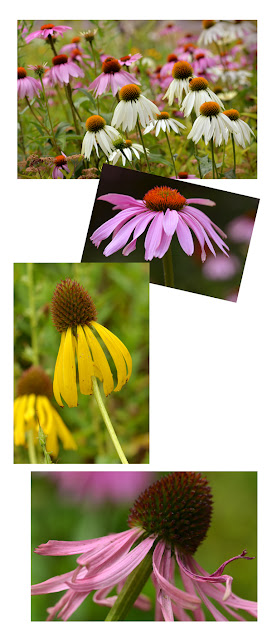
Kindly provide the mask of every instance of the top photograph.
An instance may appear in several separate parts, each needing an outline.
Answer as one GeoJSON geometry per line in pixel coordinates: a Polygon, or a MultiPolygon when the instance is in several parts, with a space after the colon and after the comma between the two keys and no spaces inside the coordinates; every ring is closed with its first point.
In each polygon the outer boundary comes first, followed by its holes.
{"type": "Polygon", "coordinates": [[[19,20],[18,26],[18,179],[99,179],[104,162],[177,180],[210,179],[257,179],[257,20],[179,20],[175,21],[137,20],[66,20],[52,22],[48,20],[19,20]]]}

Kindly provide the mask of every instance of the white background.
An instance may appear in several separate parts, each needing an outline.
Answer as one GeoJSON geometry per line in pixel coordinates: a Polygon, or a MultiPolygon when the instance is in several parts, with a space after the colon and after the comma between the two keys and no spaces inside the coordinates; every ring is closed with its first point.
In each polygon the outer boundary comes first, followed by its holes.
{"type": "MultiPolygon", "coordinates": [[[[199,3],[170,2],[166,6],[136,0],[129,2],[80,3],[80,7],[69,2],[59,4],[26,2],[18,10],[5,7],[1,22],[2,63],[1,68],[1,161],[2,165],[1,284],[1,401],[2,545],[2,587],[4,596],[2,622],[6,635],[42,639],[48,637],[71,639],[78,631],[90,637],[97,633],[106,635],[108,629],[95,622],[61,625],[30,622],[30,465],[12,466],[13,317],[12,313],[13,277],[13,262],[80,262],[97,185],[96,181],[16,180],[16,18],[34,18],[47,20],[92,19],[200,19],[205,18],[230,19],[259,19],[259,61],[258,180],[214,181],[211,186],[261,198],[260,205],[237,304],[153,285],[150,286],[151,383],[150,390],[151,466],[159,470],[257,470],[259,475],[259,548],[258,552],[260,613],[258,623],[247,623],[242,632],[248,639],[267,636],[271,605],[270,569],[271,507],[271,478],[270,469],[271,447],[271,380],[268,376],[271,363],[271,159],[271,22],[265,0],[251,7],[248,2],[239,1],[239,9],[219,2],[199,3]]],[[[221,622],[219,630],[214,623],[202,623],[201,631],[195,624],[184,629],[184,623],[172,624],[170,632],[173,638],[202,636],[227,638],[229,632],[236,639],[241,631],[233,621],[231,629],[221,622]]],[[[119,623],[109,631],[113,638],[137,637],[139,633],[155,633],[160,640],[169,631],[158,622],[155,630],[149,623],[119,623]]]]}

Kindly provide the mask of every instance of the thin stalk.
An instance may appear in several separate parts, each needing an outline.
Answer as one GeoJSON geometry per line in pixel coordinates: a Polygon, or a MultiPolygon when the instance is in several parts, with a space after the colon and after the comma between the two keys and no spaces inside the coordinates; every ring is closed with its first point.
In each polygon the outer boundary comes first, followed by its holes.
{"type": "Polygon", "coordinates": [[[223,177],[223,173],[225,161],[225,154],[226,146],[225,141],[224,139],[223,148],[223,154],[221,168],[220,175],[221,179],[223,177]]]}
{"type": "Polygon", "coordinates": [[[233,153],[233,169],[235,177],[236,179],[236,156],[235,145],[234,136],[232,132],[231,134],[232,143],[233,153]]]}
{"type": "Polygon", "coordinates": [[[137,125],[140,137],[144,151],[144,152],[149,173],[151,173],[150,165],[149,162],[146,149],[145,146],[143,136],[141,130],[139,119],[139,117],[138,115],[137,121],[137,125]]]}
{"type": "Polygon", "coordinates": [[[26,95],[25,99],[28,106],[32,114],[38,122],[39,124],[45,131],[49,137],[50,138],[52,137],[50,132],[49,130],[40,119],[39,119],[30,103],[27,96],[26,95]]]}
{"type": "Polygon", "coordinates": [[[171,148],[168,134],[166,129],[166,131],[165,132],[168,144],[170,154],[172,161],[174,171],[176,179],[178,177],[177,174],[177,172],[175,164],[174,156],[173,156],[171,148]]]}
{"type": "Polygon", "coordinates": [[[29,299],[30,320],[31,334],[31,343],[33,355],[32,360],[34,365],[37,366],[39,362],[38,344],[37,335],[37,322],[35,304],[34,284],[33,271],[33,263],[27,263],[27,276],[29,299]]]}
{"type": "Polygon", "coordinates": [[[78,136],[80,133],[76,117],[76,114],[73,102],[72,97],[71,87],[69,83],[65,86],[67,99],[70,106],[74,123],[75,130],[78,136]]]}
{"type": "Polygon", "coordinates": [[[213,139],[211,137],[211,146],[212,164],[212,168],[213,178],[215,178],[217,173],[217,170],[215,162],[214,151],[213,139]]]}
{"type": "Polygon", "coordinates": [[[44,461],[43,459],[44,464],[52,464],[52,461],[49,453],[47,452],[46,447],[46,437],[40,425],[39,423],[38,439],[43,453],[44,461]]]}
{"type": "Polygon", "coordinates": [[[46,107],[46,109],[50,125],[51,129],[52,137],[54,144],[55,148],[60,152],[61,151],[56,142],[55,136],[54,133],[53,126],[50,114],[48,102],[45,90],[44,85],[42,78],[42,76],[40,76],[40,80],[42,87],[43,95],[46,107]]]}
{"type": "Polygon", "coordinates": [[[66,120],[69,121],[69,116],[68,112],[66,108],[66,106],[62,98],[61,92],[59,86],[57,85],[56,84],[55,88],[57,92],[60,104],[61,104],[65,115],[66,120]]]}
{"type": "Polygon", "coordinates": [[[113,606],[106,617],[105,621],[118,621],[125,620],[127,614],[139,595],[152,572],[152,560],[153,550],[151,549],[140,563],[132,572],[127,579],[113,606]]]}
{"type": "Polygon", "coordinates": [[[29,460],[30,464],[37,464],[37,459],[36,454],[34,440],[34,436],[33,431],[31,428],[26,434],[28,446],[28,452],[29,460]]]}
{"type": "Polygon", "coordinates": [[[111,438],[113,444],[120,459],[123,464],[129,464],[122,449],[106,409],[104,404],[102,398],[98,385],[96,377],[92,376],[93,389],[93,393],[97,403],[106,427],[111,438]]]}
{"type": "Polygon", "coordinates": [[[201,167],[200,164],[197,154],[197,146],[194,142],[194,154],[197,161],[198,168],[199,174],[200,179],[202,179],[201,167]]]}
{"type": "Polygon", "coordinates": [[[55,56],[57,55],[57,52],[54,45],[52,36],[50,35],[49,34],[47,39],[55,56]]]}
{"type": "Polygon", "coordinates": [[[165,254],[162,259],[163,263],[164,278],[164,282],[165,286],[172,287],[173,289],[174,285],[174,276],[173,263],[171,245],[170,246],[165,254]]]}
{"type": "Polygon", "coordinates": [[[19,143],[22,149],[24,157],[26,157],[26,153],[24,141],[24,136],[23,131],[22,120],[20,116],[19,109],[18,112],[18,120],[20,127],[20,136],[17,137],[20,139],[20,143],[19,143]]]}
{"type": "MultiPolygon", "coordinates": [[[[90,44],[92,52],[94,64],[95,75],[97,78],[97,69],[95,53],[92,40],[91,42],[90,40],[90,44]]],[[[99,99],[98,95],[96,99],[97,105],[97,109],[98,115],[100,114],[99,107],[99,99]]]]}

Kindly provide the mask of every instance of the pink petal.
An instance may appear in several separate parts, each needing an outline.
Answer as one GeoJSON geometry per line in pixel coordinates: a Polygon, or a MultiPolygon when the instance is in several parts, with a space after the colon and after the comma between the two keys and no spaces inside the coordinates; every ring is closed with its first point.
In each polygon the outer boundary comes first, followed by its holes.
{"type": "Polygon", "coordinates": [[[154,253],[159,245],[161,241],[163,226],[163,216],[164,216],[163,212],[157,212],[151,223],[146,236],[144,245],[146,250],[145,253],[145,260],[152,260],[154,256],[154,253]]]}
{"type": "Polygon", "coordinates": [[[194,245],[192,235],[187,225],[181,216],[179,216],[179,219],[176,231],[177,233],[178,239],[181,247],[188,256],[192,255],[194,251],[194,245]]]}
{"type": "Polygon", "coordinates": [[[177,604],[186,609],[194,610],[200,603],[200,601],[198,597],[192,595],[182,591],[173,585],[160,574],[159,567],[160,563],[165,547],[164,543],[159,542],[156,546],[153,555],[153,569],[155,577],[161,589],[177,604]]]}
{"type": "Polygon", "coordinates": [[[108,193],[108,194],[98,197],[97,200],[103,200],[116,205],[116,209],[123,209],[128,208],[132,206],[139,206],[139,204],[144,204],[142,200],[137,200],[134,198],[130,196],[121,194],[113,193],[108,193]]]}
{"type": "Polygon", "coordinates": [[[170,236],[171,236],[175,233],[179,218],[177,211],[167,209],[164,215],[163,221],[163,225],[165,233],[170,236]]]}

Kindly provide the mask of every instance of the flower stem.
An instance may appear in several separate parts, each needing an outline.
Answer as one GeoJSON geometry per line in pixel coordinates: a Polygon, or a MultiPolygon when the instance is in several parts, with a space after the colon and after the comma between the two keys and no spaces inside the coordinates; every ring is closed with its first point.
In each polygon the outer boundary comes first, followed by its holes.
{"type": "Polygon", "coordinates": [[[171,148],[168,134],[166,129],[166,131],[165,132],[168,144],[170,154],[172,161],[174,171],[176,179],[178,177],[177,174],[177,172],[175,164],[174,156],[173,156],[171,148]]]}
{"type": "Polygon", "coordinates": [[[44,459],[44,464],[52,464],[52,461],[50,456],[46,449],[46,437],[39,423],[38,439],[43,453],[44,459]]]}
{"type": "Polygon", "coordinates": [[[164,278],[164,282],[165,286],[172,287],[173,289],[174,285],[174,276],[173,263],[171,245],[170,246],[165,254],[162,259],[163,263],[164,278]]]}
{"type": "Polygon", "coordinates": [[[35,452],[34,438],[33,429],[31,429],[27,432],[26,437],[27,435],[28,448],[28,452],[29,460],[30,464],[37,464],[36,451],[35,452]]]}
{"type": "Polygon", "coordinates": [[[56,150],[59,152],[61,151],[56,142],[55,136],[54,133],[53,126],[50,114],[48,102],[45,90],[43,81],[41,75],[40,80],[42,87],[43,95],[46,107],[46,109],[50,125],[51,129],[52,137],[53,142],[56,150]]]}
{"type": "Polygon", "coordinates": [[[48,35],[47,39],[49,44],[50,44],[52,50],[54,54],[55,57],[57,54],[57,52],[54,45],[52,36],[50,35],[48,35]]]}
{"type": "Polygon", "coordinates": [[[211,137],[211,146],[212,164],[212,170],[213,178],[215,178],[217,173],[217,170],[215,162],[214,151],[213,139],[211,137]]]}
{"type": "Polygon", "coordinates": [[[202,179],[202,175],[201,170],[200,162],[197,155],[197,146],[194,142],[194,152],[195,158],[197,161],[198,168],[199,174],[200,179],[202,179]]]}
{"type": "Polygon", "coordinates": [[[235,177],[236,179],[236,158],[235,145],[234,136],[232,132],[231,134],[232,143],[233,153],[233,169],[235,177]]]}
{"type": "Polygon", "coordinates": [[[102,397],[98,385],[96,377],[92,376],[93,389],[93,393],[97,402],[99,409],[110,436],[113,444],[120,459],[123,464],[129,464],[127,460],[119,442],[108,414],[103,402],[102,397]]]}
{"type": "Polygon", "coordinates": [[[153,550],[151,549],[140,563],[132,572],[127,579],[113,606],[106,617],[105,621],[114,621],[125,620],[127,614],[139,595],[152,572],[152,560],[153,550]]]}
{"type": "Polygon", "coordinates": [[[223,148],[223,155],[221,168],[220,177],[223,177],[223,173],[225,161],[225,156],[226,144],[224,139],[223,148]]]}
{"type": "Polygon", "coordinates": [[[58,85],[56,85],[55,88],[57,92],[59,100],[59,102],[62,106],[65,117],[67,121],[69,121],[69,117],[64,100],[62,99],[62,95],[60,89],[58,85]]]}
{"type": "MultiPolygon", "coordinates": [[[[95,75],[97,78],[97,67],[96,62],[95,51],[93,46],[93,42],[91,41],[90,40],[90,44],[92,52],[94,64],[95,75]]],[[[99,109],[99,99],[98,94],[96,98],[97,105],[97,109],[98,115],[100,114],[99,109]]]]}
{"type": "Polygon", "coordinates": [[[33,269],[33,263],[27,263],[27,279],[29,295],[29,308],[30,316],[31,338],[31,343],[33,355],[32,357],[32,361],[35,366],[37,366],[39,362],[38,344],[37,335],[37,324],[35,304],[34,286],[33,269]]]}
{"type": "Polygon", "coordinates": [[[76,113],[72,98],[72,93],[70,83],[69,83],[65,86],[67,99],[70,106],[74,123],[75,130],[78,136],[80,133],[76,117],[76,113]]]}
{"type": "MultiPolygon", "coordinates": [[[[51,140],[52,136],[49,130],[39,118],[36,114],[27,97],[26,95],[25,99],[30,110],[35,119],[37,120],[39,124],[44,130],[51,140]]],[[[54,143],[51,145],[54,146],[54,143]]]]}
{"type": "Polygon", "coordinates": [[[151,173],[150,165],[149,162],[146,149],[145,146],[143,136],[141,130],[139,119],[139,116],[137,119],[137,125],[140,137],[144,151],[145,156],[148,169],[149,173],[151,173]]]}

